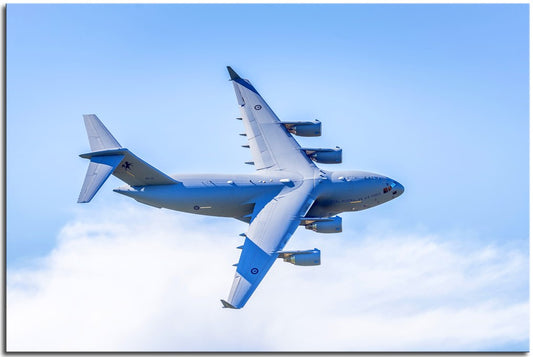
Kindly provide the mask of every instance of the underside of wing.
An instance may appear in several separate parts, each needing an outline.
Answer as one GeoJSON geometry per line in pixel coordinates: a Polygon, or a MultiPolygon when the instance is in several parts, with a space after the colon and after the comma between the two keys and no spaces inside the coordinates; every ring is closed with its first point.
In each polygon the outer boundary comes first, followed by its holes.
{"type": "Polygon", "coordinates": [[[304,216],[314,200],[311,196],[313,182],[304,182],[300,187],[286,192],[282,191],[259,212],[253,219],[246,234],[246,238],[242,250],[228,300],[223,302],[224,307],[237,308],[242,308],[246,303],[275,261],[279,256],[279,252],[285,245],[300,223],[300,219],[304,216]]]}
{"type": "Polygon", "coordinates": [[[249,147],[251,151],[253,159],[253,163],[257,170],[271,169],[276,170],[291,169],[304,173],[308,171],[310,172],[316,167],[313,163],[302,151],[300,146],[290,133],[287,128],[278,118],[261,96],[248,80],[241,78],[231,67],[227,67],[233,83],[238,103],[240,106],[241,114],[249,147]]]}

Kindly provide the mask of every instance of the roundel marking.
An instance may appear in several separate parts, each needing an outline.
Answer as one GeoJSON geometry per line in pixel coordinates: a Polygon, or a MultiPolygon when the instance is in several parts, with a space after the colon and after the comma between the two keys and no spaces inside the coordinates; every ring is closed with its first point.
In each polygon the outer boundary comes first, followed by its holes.
{"type": "Polygon", "coordinates": [[[199,210],[201,208],[197,205],[196,205],[192,208],[195,210],[199,210]]]}
{"type": "Polygon", "coordinates": [[[251,273],[255,275],[256,274],[260,271],[256,268],[252,268],[251,271],[251,273]]]}
{"type": "Polygon", "coordinates": [[[254,108],[255,110],[259,110],[263,108],[262,107],[261,105],[255,105],[254,108]]]}

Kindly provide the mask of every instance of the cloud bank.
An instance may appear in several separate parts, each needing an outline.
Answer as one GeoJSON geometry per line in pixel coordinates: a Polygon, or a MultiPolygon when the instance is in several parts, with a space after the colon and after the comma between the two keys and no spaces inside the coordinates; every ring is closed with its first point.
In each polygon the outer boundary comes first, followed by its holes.
{"type": "Polygon", "coordinates": [[[353,232],[346,231],[339,235],[320,235],[299,230],[288,247],[304,249],[316,247],[322,249],[322,267],[298,267],[278,261],[245,308],[241,310],[222,309],[218,299],[227,297],[240,251],[234,248],[242,243],[237,235],[247,227],[237,222],[204,218],[141,207],[108,210],[68,223],[59,234],[56,249],[29,268],[7,271],[7,351],[419,351],[448,351],[505,349],[507,345],[520,350],[528,349],[528,254],[510,247],[469,245],[435,236],[381,232],[355,238],[353,232]]]}

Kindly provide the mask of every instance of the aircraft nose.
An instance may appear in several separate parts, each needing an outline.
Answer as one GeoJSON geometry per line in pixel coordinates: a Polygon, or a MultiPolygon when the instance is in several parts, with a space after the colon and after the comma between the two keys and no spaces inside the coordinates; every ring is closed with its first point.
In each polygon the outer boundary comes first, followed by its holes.
{"type": "Polygon", "coordinates": [[[396,185],[394,188],[393,195],[395,197],[397,197],[403,194],[404,190],[404,186],[401,184],[395,181],[396,185]]]}

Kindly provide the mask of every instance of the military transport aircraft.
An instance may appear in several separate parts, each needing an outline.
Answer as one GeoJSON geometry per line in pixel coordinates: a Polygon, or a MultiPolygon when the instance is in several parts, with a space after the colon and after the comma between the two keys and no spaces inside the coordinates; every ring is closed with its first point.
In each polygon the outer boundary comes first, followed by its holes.
{"type": "Polygon", "coordinates": [[[321,233],[338,233],[342,231],[341,212],[365,210],[401,196],[405,188],[395,180],[378,174],[359,171],[327,171],[318,167],[315,163],[334,164],[342,162],[342,148],[301,148],[293,136],[315,137],[321,135],[321,122],[317,120],[311,121],[280,121],[262,97],[249,81],[240,77],[231,67],[227,67],[236,95],[244,128],[247,144],[242,146],[250,149],[254,161],[246,162],[255,166],[256,172],[251,174],[168,175],[150,165],[119,144],[98,118],[92,114],[83,116],[89,140],[91,152],[79,156],[91,160],[78,201],[82,203],[89,202],[112,173],[128,185],[113,190],[147,205],[190,213],[222,217],[232,217],[250,224],[248,230],[241,234],[245,242],[237,248],[242,249],[228,299],[221,300],[224,308],[242,308],[246,303],[278,257],[294,265],[311,266],[320,264],[320,249],[289,251],[282,250],[298,226],[321,233]]]}

